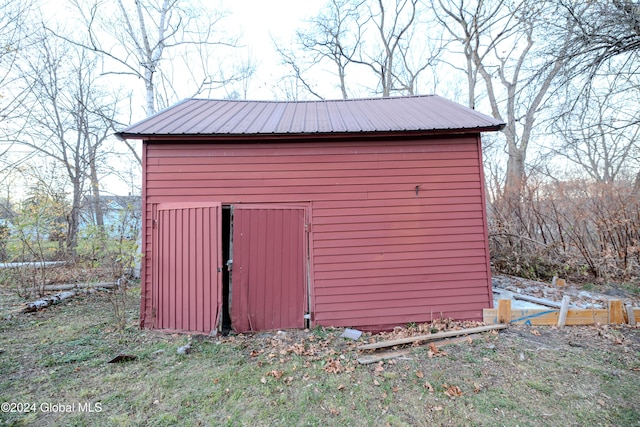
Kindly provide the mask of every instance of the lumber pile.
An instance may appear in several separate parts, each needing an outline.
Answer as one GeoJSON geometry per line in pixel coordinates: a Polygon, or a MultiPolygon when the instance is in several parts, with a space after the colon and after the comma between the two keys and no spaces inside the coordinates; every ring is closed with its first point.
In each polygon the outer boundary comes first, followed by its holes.
{"type": "Polygon", "coordinates": [[[624,305],[621,300],[609,300],[607,309],[585,309],[569,308],[569,298],[565,296],[559,309],[511,309],[511,300],[499,299],[497,308],[483,310],[483,321],[487,324],[502,324],[549,325],[561,327],[568,325],[620,324],[626,324],[635,325],[640,315],[640,308],[631,306],[630,304],[624,305]]]}
{"type": "MultiPolygon", "coordinates": [[[[429,342],[433,345],[440,346],[467,341],[478,336],[477,334],[488,331],[503,329],[509,327],[505,324],[496,324],[494,325],[482,326],[474,328],[469,328],[415,336],[361,345],[357,347],[358,352],[373,350],[387,349],[407,345],[414,345],[421,343],[429,342]]],[[[368,364],[378,362],[382,360],[390,359],[405,356],[411,353],[411,349],[402,348],[393,350],[377,351],[374,353],[365,354],[358,357],[359,364],[368,364]]]]}

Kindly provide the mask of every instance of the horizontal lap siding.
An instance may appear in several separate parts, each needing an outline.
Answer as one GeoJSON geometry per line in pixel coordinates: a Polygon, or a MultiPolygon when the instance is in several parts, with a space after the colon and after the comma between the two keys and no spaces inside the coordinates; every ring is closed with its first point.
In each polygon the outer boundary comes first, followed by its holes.
{"type": "MultiPolygon", "coordinates": [[[[459,318],[481,318],[482,309],[490,306],[488,284],[489,278],[479,155],[476,136],[414,141],[389,141],[288,144],[186,144],[154,143],[148,145],[146,180],[147,218],[153,203],[172,201],[218,201],[224,204],[282,202],[311,202],[311,273],[313,286],[311,300],[315,324],[362,327],[428,320],[441,315],[459,318]]],[[[152,249],[147,245],[147,258],[152,249]]]]}

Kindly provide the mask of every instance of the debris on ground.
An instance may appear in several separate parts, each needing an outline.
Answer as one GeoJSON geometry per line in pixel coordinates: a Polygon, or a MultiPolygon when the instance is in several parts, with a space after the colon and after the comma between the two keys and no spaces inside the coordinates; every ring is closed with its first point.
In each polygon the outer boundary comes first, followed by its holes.
{"type": "MultiPolygon", "coordinates": [[[[403,338],[374,342],[357,347],[359,351],[376,350],[389,347],[396,348],[400,346],[407,345],[417,346],[426,341],[429,341],[427,353],[430,359],[435,356],[443,356],[447,354],[440,350],[439,346],[465,342],[465,341],[472,342],[474,338],[478,336],[477,334],[490,331],[494,333],[498,330],[507,328],[508,326],[504,324],[496,324],[498,325],[478,326],[471,328],[458,328],[456,325],[453,329],[446,331],[412,336],[403,338]]],[[[406,356],[408,353],[405,348],[400,350],[392,351],[377,352],[360,356],[357,361],[361,364],[369,364],[383,360],[406,356]]],[[[431,324],[424,324],[422,329],[437,330],[426,326],[431,324]]]]}
{"type": "Polygon", "coordinates": [[[347,328],[346,328],[342,334],[341,333],[340,337],[350,339],[356,341],[361,337],[362,333],[363,332],[358,330],[347,328]]]}
{"type": "Polygon", "coordinates": [[[29,303],[20,311],[23,313],[29,313],[37,311],[42,309],[59,303],[67,299],[74,297],[77,293],[70,291],[63,291],[51,296],[41,298],[41,299],[29,303]]]}
{"type": "Polygon", "coordinates": [[[640,306],[640,298],[614,287],[604,290],[602,294],[595,291],[587,291],[580,288],[570,282],[560,282],[558,278],[555,285],[534,280],[505,275],[495,274],[492,277],[492,283],[494,291],[508,291],[513,293],[516,299],[521,296],[526,296],[538,298],[559,304],[562,300],[563,296],[569,296],[571,300],[571,305],[576,307],[586,309],[597,308],[606,308],[610,299],[619,299],[636,307],[640,306]],[[562,286],[557,284],[562,283],[562,286]]]}

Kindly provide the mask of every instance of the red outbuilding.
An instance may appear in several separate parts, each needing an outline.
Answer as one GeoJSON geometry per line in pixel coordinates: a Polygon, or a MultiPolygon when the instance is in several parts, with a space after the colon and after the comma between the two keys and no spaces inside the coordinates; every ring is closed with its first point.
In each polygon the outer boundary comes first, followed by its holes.
{"type": "Polygon", "coordinates": [[[143,141],[143,212],[141,308],[140,325],[145,328],[209,333],[224,328],[239,332],[302,327],[319,325],[365,329],[383,329],[412,322],[424,322],[441,317],[482,320],[482,309],[492,307],[492,299],[480,133],[500,130],[504,123],[437,96],[405,97],[303,102],[248,101],[187,99],[118,133],[118,137],[143,141]]]}

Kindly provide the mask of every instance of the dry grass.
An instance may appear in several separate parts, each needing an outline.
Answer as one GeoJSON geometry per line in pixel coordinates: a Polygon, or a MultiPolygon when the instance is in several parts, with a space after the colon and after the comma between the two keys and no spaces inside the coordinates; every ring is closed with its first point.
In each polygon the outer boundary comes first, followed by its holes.
{"type": "MultiPolygon", "coordinates": [[[[233,337],[193,339],[191,354],[177,355],[176,349],[187,342],[187,336],[137,330],[137,288],[130,291],[129,325],[123,332],[114,331],[108,294],[94,293],[32,315],[19,315],[0,322],[0,402],[34,403],[36,411],[27,413],[0,413],[0,425],[142,425],[324,425],[364,426],[489,425],[640,425],[640,400],[636,394],[640,376],[640,330],[635,328],[569,328],[565,329],[513,327],[496,335],[486,334],[481,340],[444,347],[437,353],[418,346],[409,357],[381,364],[357,365],[355,344],[340,337],[341,330],[321,329],[233,337]],[[73,413],[44,412],[41,404],[75,405],[73,413]],[[138,356],[134,361],[115,364],[105,363],[120,352],[138,356]],[[100,412],[79,412],[81,405],[89,405],[100,412]]],[[[0,310],[3,314],[16,309],[17,296],[1,289],[0,310]]]]}

